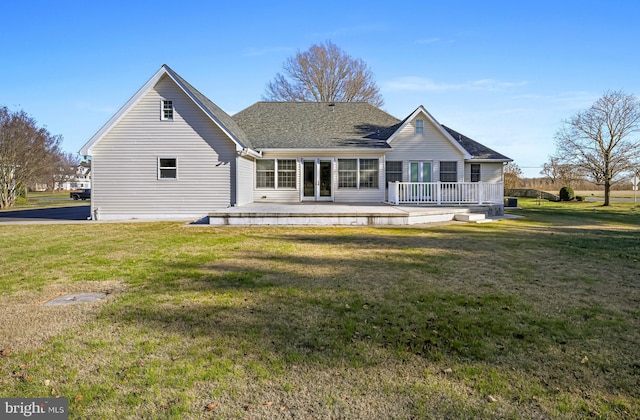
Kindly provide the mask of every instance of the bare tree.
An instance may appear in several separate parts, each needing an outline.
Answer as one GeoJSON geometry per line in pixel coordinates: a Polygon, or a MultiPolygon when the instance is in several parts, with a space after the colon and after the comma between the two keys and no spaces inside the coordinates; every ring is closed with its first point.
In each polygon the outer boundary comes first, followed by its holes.
{"type": "Polygon", "coordinates": [[[513,162],[510,162],[505,165],[504,170],[504,189],[510,189],[519,188],[521,179],[523,173],[519,166],[513,162]]]}
{"type": "Polygon", "coordinates": [[[20,188],[25,188],[35,182],[39,174],[51,163],[53,155],[59,154],[60,136],[53,136],[44,128],[38,127],[35,120],[23,111],[11,112],[5,107],[0,107],[0,208],[11,207],[15,202],[20,188]]]}
{"type": "Polygon", "coordinates": [[[610,191],[613,184],[621,180],[623,176],[633,170],[633,162],[638,159],[638,154],[640,150],[640,141],[638,137],[640,130],[640,103],[634,95],[626,94],[620,91],[606,93],[600,98],[588,109],[580,112],[564,123],[563,127],[556,135],[556,145],[559,156],[563,156],[565,163],[577,166],[583,170],[589,179],[599,185],[603,185],[605,197],[604,206],[608,206],[610,202],[610,191]]]}
{"type": "Polygon", "coordinates": [[[78,172],[78,168],[80,165],[80,159],[76,154],[63,152],[53,155],[52,156],[52,165],[46,168],[47,184],[51,181],[52,189],[62,189],[62,185],[75,179],[78,172]]]}
{"type": "Polygon", "coordinates": [[[543,164],[543,168],[540,174],[548,178],[551,183],[555,186],[559,184],[563,186],[568,186],[575,187],[578,182],[584,179],[584,172],[581,168],[571,164],[565,163],[562,158],[552,156],[549,160],[550,161],[543,164]]]}
{"type": "Polygon", "coordinates": [[[308,51],[298,53],[284,62],[283,69],[284,75],[278,72],[273,81],[268,84],[263,99],[269,101],[318,102],[344,102],[365,101],[379,108],[384,103],[378,87],[373,79],[373,73],[362,59],[354,59],[328,40],[325,44],[313,44],[308,51]]]}

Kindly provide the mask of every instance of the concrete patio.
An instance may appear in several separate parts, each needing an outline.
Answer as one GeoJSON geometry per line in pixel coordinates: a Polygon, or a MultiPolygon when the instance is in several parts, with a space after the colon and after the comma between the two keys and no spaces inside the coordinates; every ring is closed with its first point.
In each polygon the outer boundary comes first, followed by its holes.
{"type": "Polygon", "coordinates": [[[436,206],[394,205],[383,203],[288,203],[284,204],[270,203],[256,203],[214,211],[208,214],[209,224],[214,225],[301,225],[334,226],[393,225],[409,225],[451,221],[456,220],[475,222],[485,221],[487,217],[501,216],[503,212],[503,205],[484,205],[436,206]]]}

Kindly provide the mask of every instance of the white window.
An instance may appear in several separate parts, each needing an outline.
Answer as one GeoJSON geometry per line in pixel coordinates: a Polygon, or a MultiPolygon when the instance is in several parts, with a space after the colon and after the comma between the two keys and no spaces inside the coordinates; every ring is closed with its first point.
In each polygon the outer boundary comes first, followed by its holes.
{"type": "Polygon", "coordinates": [[[457,182],[457,161],[440,161],[440,182],[457,182]]]}
{"type": "Polygon", "coordinates": [[[338,188],[357,188],[357,159],[338,159],[338,188]]]}
{"type": "Polygon", "coordinates": [[[271,159],[266,159],[262,160],[256,160],[256,188],[275,188],[275,161],[271,159]]]}
{"type": "Polygon", "coordinates": [[[173,120],[173,105],[171,100],[162,100],[161,119],[164,120],[173,120]]]}
{"type": "Polygon", "coordinates": [[[297,168],[296,161],[289,159],[280,159],[276,160],[272,159],[261,159],[256,161],[256,188],[296,188],[297,168]]]}
{"type": "Polygon", "coordinates": [[[424,120],[418,119],[420,120],[416,120],[415,130],[415,134],[423,134],[424,130],[424,120]]]}
{"type": "Polygon", "coordinates": [[[470,167],[470,181],[473,182],[479,182],[481,179],[481,165],[479,164],[471,164],[470,167]]]}
{"type": "Polygon", "coordinates": [[[177,179],[177,158],[158,158],[158,179],[177,179]]]}
{"type": "Polygon", "coordinates": [[[360,159],[359,162],[360,166],[359,171],[359,188],[378,188],[379,176],[378,178],[379,166],[379,159],[360,159]]]}
{"type": "Polygon", "coordinates": [[[276,163],[277,163],[277,188],[296,188],[296,176],[297,172],[295,160],[282,160],[278,159],[276,163]]]}
{"type": "Polygon", "coordinates": [[[386,188],[390,182],[402,182],[403,178],[403,161],[386,161],[385,171],[386,179],[385,184],[386,188]]]}
{"type": "Polygon", "coordinates": [[[379,182],[379,159],[338,159],[338,188],[358,188],[362,189],[369,188],[378,188],[379,182]]]}

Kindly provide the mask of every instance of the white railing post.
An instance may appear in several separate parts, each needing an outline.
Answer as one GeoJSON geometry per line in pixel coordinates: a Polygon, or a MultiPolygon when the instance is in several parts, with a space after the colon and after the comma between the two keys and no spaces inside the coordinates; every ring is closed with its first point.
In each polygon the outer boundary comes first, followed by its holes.
{"type": "Polygon", "coordinates": [[[437,205],[441,205],[442,201],[442,196],[441,198],[442,190],[441,192],[442,187],[442,183],[440,181],[438,182],[437,183],[437,205]]]}
{"type": "Polygon", "coordinates": [[[398,205],[399,198],[398,195],[399,190],[397,181],[393,182],[389,182],[388,185],[388,201],[393,204],[398,205]]]}
{"type": "Polygon", "coordinates": [[[484,183],[481,181],[480,181],[476,184],[478,184],[478,204],[482,204],[483,202],[484,183]]]}

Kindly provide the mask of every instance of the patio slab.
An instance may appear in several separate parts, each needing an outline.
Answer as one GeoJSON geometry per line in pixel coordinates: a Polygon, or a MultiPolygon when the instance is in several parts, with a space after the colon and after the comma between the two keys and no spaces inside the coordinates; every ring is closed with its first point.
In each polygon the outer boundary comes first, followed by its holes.
{"type": "Polygon", "coordinates": [[[274,203],[254,203],[246,205],[211,212],[208,216],[210,225],[312,225],[343,226],[382,225],[406,225],[449,221],[454,220],[456,214],[478,213],[490,216],[497,214],[498,210],[487,205],[479,206],[451,206],[447,207],[427,206],[398,206],[381,203],[288,203],[284,204],[274,203]]]}

